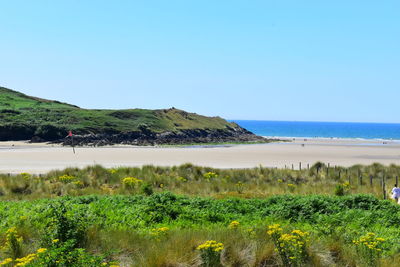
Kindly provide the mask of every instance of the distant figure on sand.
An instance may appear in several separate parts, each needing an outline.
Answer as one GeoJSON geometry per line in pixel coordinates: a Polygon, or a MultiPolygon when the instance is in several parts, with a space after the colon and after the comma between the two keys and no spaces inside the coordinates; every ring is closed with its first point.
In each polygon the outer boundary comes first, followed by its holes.
{"type": "Polygon", "coordinates": [[[396,202],[397,204],[400,197],[400,189],[397,184],[395,184],[393,189],[392,190],[392,197],[396,202]]]}

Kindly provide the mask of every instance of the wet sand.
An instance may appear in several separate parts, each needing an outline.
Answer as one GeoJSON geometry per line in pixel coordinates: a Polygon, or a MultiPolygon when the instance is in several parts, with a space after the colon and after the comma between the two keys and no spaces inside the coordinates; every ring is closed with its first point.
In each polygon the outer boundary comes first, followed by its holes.
{"type": "Polygon", "coordinates": [[[62,169],[68,167],[84,167],[89,165],[100,164],[106,167],[156,165],[165,166],[179,165],[185,163],[192,163],[196,165],[220,168],[252,168],[260,165],[268,167],[276,167],[280,168],[289,167],[299,168],[299,161],[305,169],[307,164],[311,165],[318,161],[322,161],[331,165],[350,166],[356,164],[371,164],[377,162],[387,165],[392,164],[400,164],[400,142],[390,141],[346,139],[297,139],[284,143],[277,143],[245,145],[203,146],[179,147],[143,147],[123,146],[101,147],[77,147],[75,155],[70,147],[66,147],[43,144],[29,144],[25,142],[0,142],[0,173],[19,173],[23,172],[36,173],[44,173],[54,169],[62,169]]]}

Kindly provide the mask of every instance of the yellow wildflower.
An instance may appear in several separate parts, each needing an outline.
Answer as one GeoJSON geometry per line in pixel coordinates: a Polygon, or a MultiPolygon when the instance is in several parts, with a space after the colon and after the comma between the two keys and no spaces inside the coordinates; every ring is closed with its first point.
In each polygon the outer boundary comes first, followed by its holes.
{"type": "Polygon", "coordinates": [[[0,266],[6,265],[12,262],[14,260],[11,258],[6,258],[6,259],[0,262],[0,266]]]}
{"type": "Polygon", "coordinates": [[[36,259],[37,255],[35,254],[30,254],[26,256],[25,257],[16,259],[17,264],[14,265],[14,267],[18,267],[25,266],[30,263],[34,260],[36,259]]]}
{"type": "Polygon", "coordinates": [[[268,229],[267,234],[272,236],[272,235],[281,233],[283,230],[280,226],[280,224],[275,224],[268,226],[268,229]]]}
{"type": "Polygon", "coordinates": [[[69,183],[76,179],[76,177],[69,175],[65,174],[63,175],[58,177],[58,180],[64,183],[69,183]]]}
{"type": "Polygon", "coordinates": [[[40,253],[38,254],[46,252],[48,250],[45,248],[39,248],[37,251],[37,253],[40,253]]]}
{"type": "Polygon", "coordinates": [[[151,230],[151,233],[152,235],[157,237],[165,235],[168,233],[169,229],[168,227],[162,227],[158,228],[155,228],[151,230]]]}
{"type": "Polygon", "coordinates": [[[229,224],[228,228],[233,229],[237,229],[239,226],[240,224],[241,223],[235,220],[233,221],[229,224]]]}
{"type": "Polygon", "coordinates": [[[219,175],[214,172],[208,172],[204,174],[203,177],[208,180],[212,179],[213,178],[217,178],[218,176],[219,175]]]}
{"type": "Polygon", "coordinates": [[[143,180],[133,177],[126,177],[122,179],[122,183],[125,187],[132,188],[139,184],[143,182],[143,180]]]}
{"type": "Polygon", "coordinates": [[[204,243],[200,245],[195,249],[200,250],[210,250],[215,252],[219,252],[223,250],[224,249],[224,245],[222,243],[218,243],[218,242],[213,240],[209,240],[204,243]]]}

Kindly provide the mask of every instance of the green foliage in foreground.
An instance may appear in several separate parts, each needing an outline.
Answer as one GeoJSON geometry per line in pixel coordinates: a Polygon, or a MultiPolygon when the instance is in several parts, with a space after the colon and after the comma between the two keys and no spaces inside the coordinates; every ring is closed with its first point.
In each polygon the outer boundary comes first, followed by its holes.
{"type": "Polygon", "coordinates": [[[56,101],[52,101],[28,96],[21,93],[0,87],[0,140],[25,140],[30,138],[35,135],[48,140],[52,140],[63,138],[67,135],[68,130],[72,130],[77,134],[100,133],[115,133],[141,131],[164,132],[191,129],[227,129],[227,127],[236,127],[236,125],[218,117],[207,117],[191,113],[176,109],[154,110],[137,109],[117,110],[95,110],[83,109],[76,106],[56,101]]]}
{"type": "MultiPolygon", "coordinates": [[[[206,240],[217,240],[223,243],[226,248],[221,257],[229,262],[235,256],[226,254],[238,249],[247,250],[257,254],[257,247],[262,246],[266,250],[274,244],[266,234],[267,226],[279,221],[287,229],[299,229],[310,233],[310,243],[314,245],[308,248],[310,265],[321,266],[317,250],[322,250],[331,256],[326,260],[339,266],[354,262],[362,264],[363,258],[357,253],[358,248],[353,242],[369,232],[374,233],[385,240],[381,260],[387,267],[394,258],[399,257],[400,244],[398,242],[400,231],[398,224],[400,220],[400,207],[389,201],[379,200],[371,195],[327,196],[295,196],[285,195],[262,199],[231,199],[191,198],[166,192],[149,196],[138,195],[134,196],[99,196],[67,197],[29,201],[4,201],[0,203],[0,232],[4,233],[8,229],[15,226],[26,240],[32,240],[35,249],[48,242],[51,233],[50,239],[66,236],[64,243],[72,239],[77,246],[98,253],[114,251],[116,260],[125,259],[127,265],[140,266],[167,266],[160,263],[169,260],[170,266],[178,266],[176,260],[189,264],[198,253],[195,248],[206,240]],[[233,227],[229,226],[234,219],[241,225],[233,227]],[[166,246],[175,252],[165,252],[166,246]],[[176,243],[189,241],[188,245],[176,243]],[[159,263],[149,263],[155,259],[159,263]],[[157,253],[157,258],[151,253],[157,253]]],[[[279,264],[279,257],[271,251],[268,259],[279,264]]],[[[264,266],[256,263],[264,260],[253,254],[253,266],[264,266]]]]}
{"type": "Polygon", "coordinates": [[[400,260],[400,206],[389,200],[382,200],[383,194],[381,183],[383,176],[388,192],[400,173],[400,165],[383,166],[379,165],[328,168],[323,164],[319,163],[303,171],[262,168],[225,170],[194,166],[190,164],[173,167],[145,166],[141,168],[123,168],[107,169],[100,166],[93,166],[82,169],[71,168],[52,172],[39,176],[25,173],[14,176],[0,175],[0,248],[0,260],[6,260],[9,255],[31,261],[32,266],[105,266],[117,263],[121,266],[206,266],[212,264],[226,266],[327,266],[395,266],[400,260]],[[271,236],[266,232],[278,222],[282,230],[280,235],[271,236]],[[7,231],[14,227],[19,236],[14,236],[12,245],[7,245],[7,231]],[[216,251],[211,248],[198,249],[201,244],[222,244],[223,249],[216,251]],[[42,255],[36,251],[41,248],[47,249],[42,255]],[[25,258],[31,254],[36,254],[34,258],[25,258]],[[303,238],[297,233],[305,233],[303,238]],[[369,176],[373,177],[371,186],[369,176]]]}
{"type": "Polygon", "coordinates": [[[50,213],[54,204],[63,203],[70,216],[84,218],[88,224],[103,228],[128,230],[129,229],[142,230],[146,231],[156,226],[165,224],[176,227],[200,227],[216,225],[225,225],[234,220],[238,220],[243,224],[251,224],[261,222],[267,217],[296,222],[305,222],[313,224],[319,224],[328,221],[337,225],[360,228],[376,227],[396,227],[400,220],[400,206],[388,201],[379,200],[372,196],[364,195],[352,195],[343,197],[313,196],[306,196],[302,197],[285,195],[272,197],[267,199],[218,199],[179,196],[168,192],[149,196],[138,195],[134,196],[102,196],[66,197],[55,199],[46,199],[31,201],[5,201],[0,203],[0,230],[19,224],[28,224],[34,226],[47,225],[54,217],[50,213]]]}

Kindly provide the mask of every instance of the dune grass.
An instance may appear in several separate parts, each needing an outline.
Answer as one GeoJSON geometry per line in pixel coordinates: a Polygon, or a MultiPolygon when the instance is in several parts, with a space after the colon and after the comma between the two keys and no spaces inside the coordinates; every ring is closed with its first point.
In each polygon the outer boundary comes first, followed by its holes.
{"type": "MultiPolygon", "coordinates": [[[[399,229],[400,207],[391,200],[383,200],[382,180],[389,191],[400,172],[400,167],[395,165],[385,166],[378,164],[345,168],[330,168],[318,162],[308,170],[273,169],[260,167],[252,169],[217,169],[200,167],[189,164],[173,167],[145,166],[141,168],[125,168],[107,169],[100,166],[93,166],[82,169],[72,168],[54,171],[39,176],[26,173],[13,176],[0,175],[0,246],[7,247],[8,231],[14,227],[18,237],[22,237],[18,252],[22,256],[32,254],[37,256],[26,266],[51,266],[51,260],[60,262],[58,266],[255,266],[352,266],[395,266],[400,259],[399,229]],[[211,239],[223,245],[223,250],[215,252],[199,251],[198,246],[211,239]],[[277,224],[280,230],[278,239],[268,230],[277,224]],[[218,261],[210,265],[206,265],[205,257],[217,257],[218,261]],[[305,234],[304,240],[297,236],[297,232],[305,234]],[[39,253],[40,248],[47,248],[47,252],[39,253]],[[282,245],[285,252],[275,250],[282,245]],[[292,246],[294,242],[300,243],[297,247],[292,246]]],[[[0,263],[11,255],[9,250],[0,250],[0,263]]],[[[3,266],[15,266],[14,262],[3,266]]]]}
{"type": "Polygon", "coordinates": [[[308,170],[302,170],[274,169],[261,167],[250,169],[216,169],[196,166],[189,164],[173,167],[146,166],[139,168],[123,168],[107,169],[100,166],[91,166],[84,169],[70,168],[63,170],[52,171],[44,175],[21,174],[9,176],[4,174],[0,175],[0,199],[30,199],[71,195],[75,196],[91,194],[137,194],[145,191],[152,192],[161,192],[165,191],[194,196],[210,196],[216,198],[227,198],[231,197],[248,198],[263,198],[276,195],[285,194],[299,195],[316,194],[330,195],[335,194],[349,194],[360,193],[371,194],[379,198],[389,197],[389,193],[400,173],[400,165],[383,166],[379,164],[367,166],[358,165],[348,168],[335,167],[331,169],[321,163],[317,163],[308,170]],[[138,183],[131,186],[125,186],[123,182],[125,177],[133,177],[138,179],[138,183]],[[386,194],[382,193],[385,187],[386,194]]]}

